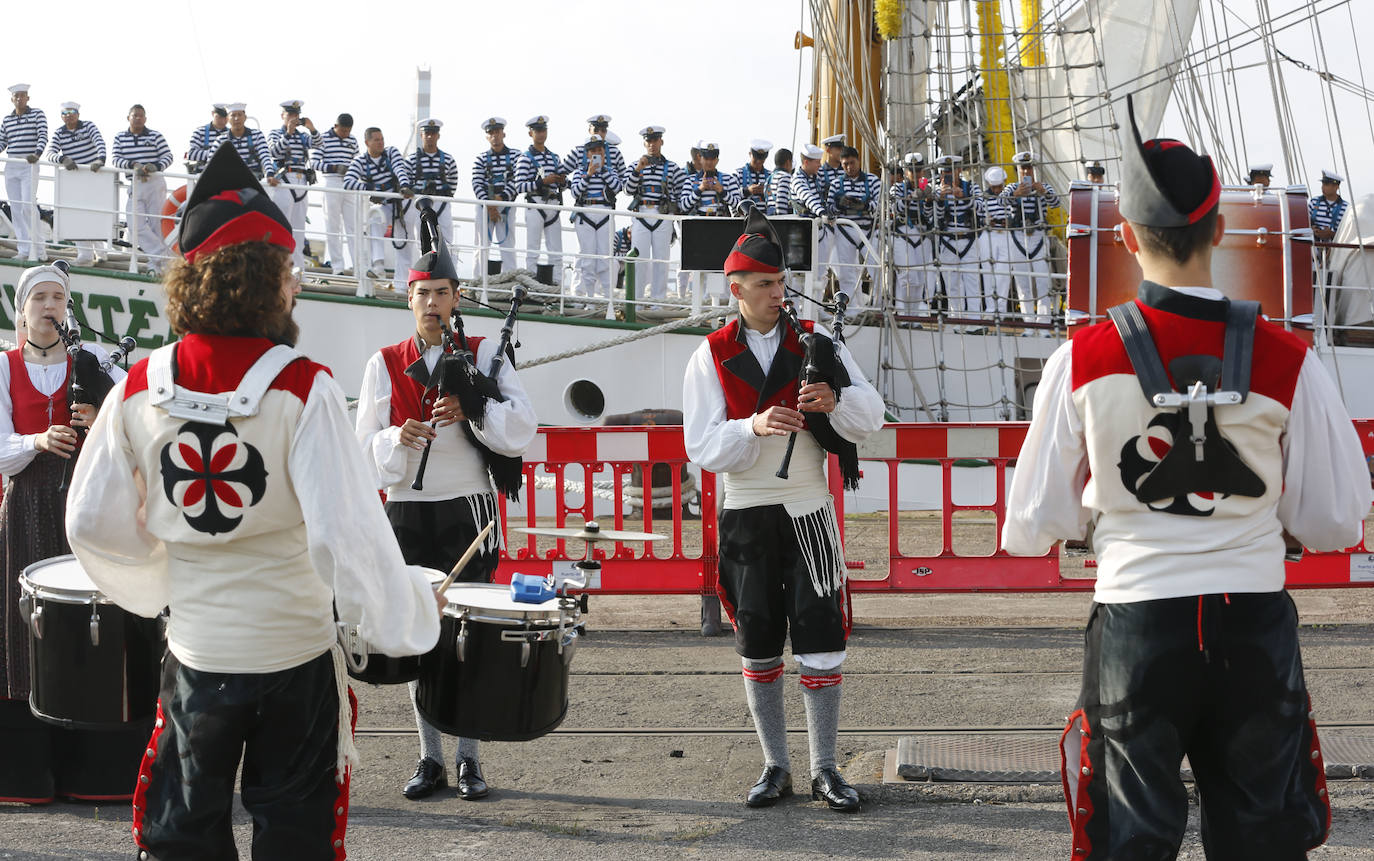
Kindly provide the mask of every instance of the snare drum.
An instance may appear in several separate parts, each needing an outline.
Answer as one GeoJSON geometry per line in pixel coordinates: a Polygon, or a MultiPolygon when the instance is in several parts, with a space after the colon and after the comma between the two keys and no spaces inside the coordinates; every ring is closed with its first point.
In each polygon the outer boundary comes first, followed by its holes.
{"type": "Polygon", "coordinates": [[[581,629],[578,603],[572,598],[555,598],[537,605],[512,601],[506,584],[456,584],[448,590],[438,647],[422,659],[416,703],[426,720],[446,734],[491,741],[525,741],[545,735],[559,726],[567,712],[569,668],[581,629]]]}
{"type": "MultiPolygon", "coordinates": [[[[371,684],[386,685],[407,683],[419,677],[421,655],[394,657],[373,650],[371,646],[360,634],[357,626],[339,621],[338,626],[340,643],[343,648],[348,675],[358,681],[371,684]]],[[[428,568],[426,572],[432,587],[440,584],[446,577],[445,573],[428,568]]]]}
{"type": "Polygon", "coordinates": [[[73,554],[38,561],[25,568],[20,578],[20,612],[29,624],[31,685],[30,706],[34,716],[61,727],[84,729],[120,729],[126,723],[152,717],[155,713],[160,681],[160,666],[165,648],[165,626],[161,619],[144,619],[115,605],[95,587],[73,554]]]}

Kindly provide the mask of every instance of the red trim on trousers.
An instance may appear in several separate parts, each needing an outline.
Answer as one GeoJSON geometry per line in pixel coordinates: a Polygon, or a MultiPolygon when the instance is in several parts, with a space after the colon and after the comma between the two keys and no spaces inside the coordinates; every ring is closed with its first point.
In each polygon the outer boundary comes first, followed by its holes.
{"type": "MultiPolygon", "coordinates": [[[[330,837],[336,861],[344,861],[346,857],[345,836],[348,815],[351,779],[351,768],[347,768],[339,785],[338,797],[334,807],[334,826],[330,837]]],[[[349,730],[351,735],[355,734],[358,711],[358,702],[350,685],[347,689],[350,707],[351,717],[349,730]]]]}
{"type": "Polygon", "coordinates": [[[1314,789],[1325,810],[1325,827],[1322,839],[1316,845],[1309,847],[1309,851],[1323,844],[1330,833],[1332,817],[1324,765],[1324,758],[1321,752],[1321,747],[1315,720],[1315,713],[1311,706],[1310,692],[1307,696],[1307,712],[1312,741],[1311,748],[1309,755],[1312,760],[1315,771],[1314,789]]]}
{"type": "Polygon", "coordinates": [[[1087,823],[1092,817],[1094,810],[1089,791],[1094,769],[1089,757],[1088,749],[1092,730],[1084,711],[1080,709],[1071,714],[1060,741],[1061,765],[1061,778],[1072,834],[1072,858],[1088,857],[1092,852],[1092,844],[1086,832],[1087,823]],[[1079,767],[1073,776],[1069,776],[1066,749],[1072,742],[1068,737],[1077,724],[1079,731],[1079,767]],[[1070,792],[1070,778],[1076,782],[1077,793],[1070,792]]]}
{"type": "Polygon", "coordinates": [[[133,815],[132,834],[139,849],[148,850],[142,841],[141,832],[152,768],[156,760],[159,737],[164,728],[165,720],[161,699],[159,697],[154,726],[146,751],[141,763],[132,802],[133,815]]]}

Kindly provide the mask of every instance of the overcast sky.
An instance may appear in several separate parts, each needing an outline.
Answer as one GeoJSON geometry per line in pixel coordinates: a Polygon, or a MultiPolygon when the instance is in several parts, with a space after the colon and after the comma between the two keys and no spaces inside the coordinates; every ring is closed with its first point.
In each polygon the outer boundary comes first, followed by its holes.
{"type": "MultiPolygon", "coordinates": [[[[194,128],[206,121],[211,101],[245,101],[263,129],[279,125],[279,101],[298,97],[321,129],[343,110],[353,113],[358,128],[379,125],[393,144],[404,147],[414,111],[417,65],[432,70],[433,115],[446,121],[440,146],[457,156],[466,186],[471,159],[486,146],[479,122],[490,115],[502,115],[512,124],[508,142],[522,146],[526,118],[542,112],[552,118],[549,144],[562,153],[584,137],[587,115],[608,112],[630,158],[642,151],[635,131],[651,122],[667,126],[665,153],[680,161],[697,138],[713,139],[722,146],[722,167],[742,165],[748,140],[759,136],[788,147],[809,90],[811,50],[800,52],[806,63],[798,101],[798,59],[792,36],[802,22],[803,0],[685,0],[679,3],[643,0],[404,3],[234,1],[210,4],[177,0],[138,5],[127,16],[106,0],[70,0],[49,18],[40,7],[25,7],[22,30],[11,30],[0,58],[0,79],[30,82],[32,99],[56,125],[59,102],[75,99],[109,139],[124,126],[129,103],[146,105],[149,126],[164,133],[179,161],[194,128]]],[[[1309,173],[1334,164],[1315,76],[1286,65],[1291,101],[1304,114],[1304,161],[1309,173]]],[[[1346,12],[1326,27],[1327,60],[1338,74],[1357,80],[1354,33],[1374,33],[1374,2],[1352,3],[1355,27],[1344,24],[1346,12]]],[[[1349,191],[1373,187],[1374,167],[1363,180],[1374,136],[1364,103],[1343,95],[1345,147],[1351,158],[1349,191]]],[[[1264,160],[1282,161],[1271,127],[1272,101],[1262,68],[1243,74],[1237,87],[1261,117],[1246,131],[1252,153],[1273,150],[1264,160]]],[[[1308,62],[1321,61],[1309,27],[1279,35],[1285,50],[1308,62]]],[[[1268,0],[1275,16],[1308,0],[1268,0]]],[[[1230,2],[1241,16],[1254,17],[1254,3],[1230,2]]],[[[1280,176],[1275,181],[1315,184],[1310,177],[1280,176]]],[[[1365,64],[1374,75],[1374,45],[1365,64]]]]}

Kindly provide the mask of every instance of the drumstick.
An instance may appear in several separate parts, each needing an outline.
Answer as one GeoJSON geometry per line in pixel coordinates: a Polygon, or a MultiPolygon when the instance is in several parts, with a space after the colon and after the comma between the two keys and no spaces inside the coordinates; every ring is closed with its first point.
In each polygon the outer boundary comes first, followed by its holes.
{"type": "Polygon", "coordinates": [[[436,592],[444,592],[449,588],[466,565],[477,552],[484,540],[497,523],[494,517],[472,542],[445,580],[436,588],[436,592]]]}

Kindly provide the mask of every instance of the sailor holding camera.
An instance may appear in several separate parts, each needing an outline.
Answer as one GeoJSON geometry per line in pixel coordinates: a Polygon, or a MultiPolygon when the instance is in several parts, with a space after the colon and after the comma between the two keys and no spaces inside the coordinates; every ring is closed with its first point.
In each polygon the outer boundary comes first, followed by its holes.
{"type": "MultiPolygon", "coordinates": [[[[309,161],[310,150],[321,146],[321,137],[310,118],[301,116],[302,100],[288,100],[281,103],[283,126],[270,132],[269,151],[278,164],[277,177],[292,185],[304,186],[314,184],[315,172],[309,161]]],[[[292,254],[293,266],[304,267],[304,227],[308,206],[306,189],[278,186],[272,191],[273,201],[287,217],[297,242],[292,254]]]]}

